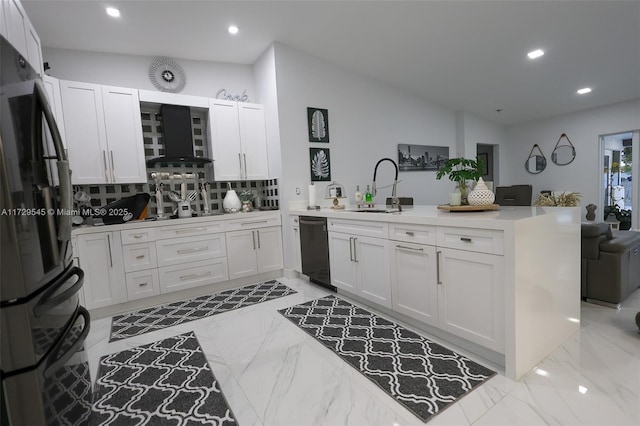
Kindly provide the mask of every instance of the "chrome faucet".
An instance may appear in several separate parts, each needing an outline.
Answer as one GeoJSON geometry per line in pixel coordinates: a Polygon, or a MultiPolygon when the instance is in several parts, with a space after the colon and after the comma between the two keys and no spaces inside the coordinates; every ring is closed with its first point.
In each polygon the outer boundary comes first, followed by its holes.
{"type": "Polygon", "coordinates": [[[376,187],[376,181],[377,169],[381,162],[385,161],[389,161],[394,165],[395,169],[395,178],[392,187],[392,192],[391,196],[392,200],[391,204],[393,208],[397,208],[400,212],[402,210],[396,193],[396,189],[398,181],[398,174],[399,170],[398,166],[396,162],[390,158],[381,158],[376,164],[374,170],[373,180],[372,187],[372,196],[375,197],[377,192],[376,187]]]}

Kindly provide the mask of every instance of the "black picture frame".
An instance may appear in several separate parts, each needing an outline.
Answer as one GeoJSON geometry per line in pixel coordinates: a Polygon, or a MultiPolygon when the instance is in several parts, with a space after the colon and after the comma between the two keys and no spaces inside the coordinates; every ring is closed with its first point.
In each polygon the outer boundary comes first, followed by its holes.
{"type": "Polygon", "coordinates": [[[436,171],[443,167],[447,159],[449,159],[449,147],[445,146],[431,146],[412,144],[397,144],[397,151],[399,171],[403,172],[408,171],[436,171]]]}
{"type": "Polygon", "coordinates": [[[329,129],[328,110],[319,108],[307,107],[308,131],[309,142],[316,142],[329,143],[329,129]]]}
{"type": "Polygon", "coordinates": [[[331,181],[330,153],[328,148],[309,148],[310,174],[311,180],[312,182],[327,181],[331,181]]]}

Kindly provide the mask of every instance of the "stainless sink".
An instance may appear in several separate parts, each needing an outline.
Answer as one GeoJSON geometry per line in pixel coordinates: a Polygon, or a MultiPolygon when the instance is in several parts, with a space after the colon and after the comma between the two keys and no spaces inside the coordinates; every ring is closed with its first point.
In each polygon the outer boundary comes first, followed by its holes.
{"type": "Polygon", "coordinates": [[[357,209],[350,210],[348,211],[354,212],[358,212],[377,213],[392,213],[401,211],[397,208],[361,208],[357,209]]]}

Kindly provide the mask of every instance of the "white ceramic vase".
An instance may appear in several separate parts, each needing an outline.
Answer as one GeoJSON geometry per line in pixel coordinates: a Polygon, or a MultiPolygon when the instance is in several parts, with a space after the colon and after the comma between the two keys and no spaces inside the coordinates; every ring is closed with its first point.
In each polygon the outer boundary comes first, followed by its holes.
{"type": "Polygon", "coordinates": [[[495,194],[490,190],[488,188],[482,178],[480,178],[477,183],[475,189],[469,193],[467,198],[469,205],[492,205],[495,199],[495,194]]]}
{"type": "Polygon", "coordinates": [[[235,191],[236,190],[231,189],[231,185],[228,183],[229,188],[223,200],[223,208],[225,212],[230,213],[234,213],[240,211],[241,207],[241,202],[238,196],[235,191]]]}

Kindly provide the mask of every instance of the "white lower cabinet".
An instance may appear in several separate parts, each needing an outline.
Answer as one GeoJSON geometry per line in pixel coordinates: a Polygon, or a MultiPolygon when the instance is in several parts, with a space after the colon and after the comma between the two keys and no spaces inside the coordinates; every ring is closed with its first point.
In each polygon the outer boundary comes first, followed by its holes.
{"type": "Polygon", "coordinates": [[[127,296],[129,301],[149,297],[160,294],[160,286],[158,272],[157,268],[126,273],[127,296]]]}
{"type": "Polygon", "coordinates": [[[165,293],[225,281],[229,279],[226,257],[222,257],[200,261],[162,267],[159,268],[160,292],[165,293]]]}
{"type": "Polygon", "coordinates": [[[438,305],[439,327],[443,330],[504,354],[504,336],[505,332],[504,315],[504,260],[503,256],[446,248],[439,248],[439,276],[440,280],[438,305]]]}
{"type": "Polygon", "coordinates": [[[77,236],[78,258],[80,266],[85,273],[84,296],[86,307],[90,309],[98,308],[127,301],[127,288],[125,282],[125,274],[120,236],[120,232],[105,232],[103,233],[89,234],[77,236]]]}
{"type": "Polygon", "coordinates": [[[391,292],[389,281],[388,240],[358,235],[353,235],[336,232],[329,232],[330,271],[332,285],[350,292],[380,305],[391,308],[391,292]]]}
{"type": "Polygon", "coordinates": [[[293,270],[299,273],[302,272],[301,251],[300,231],[299,224],[299,217],[296,216],[291,219],[291,228],[292,232],[291,236],[291,240],[293,255],[293,270]]]}
{"type": "Polygon", "coordinates": [[[266,272],[278,270],[283,268],[282,244],[282,236],[280,227],[264,227],[266,228],[239,230],[226,233],[226,242],[228,261],[230,279],[239,278],[266,272]]]}
{"type": "Polygon", "coordinates": [[[391,282],[393,309],[412,318],[434,326],[438,326],[438,304],[436,250],[434,246],[392,241],[391,254],[391,282]]]}

